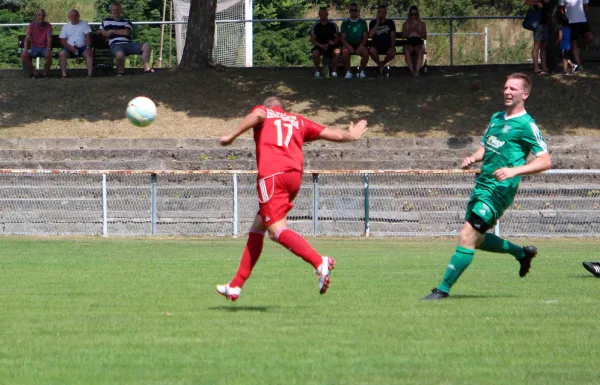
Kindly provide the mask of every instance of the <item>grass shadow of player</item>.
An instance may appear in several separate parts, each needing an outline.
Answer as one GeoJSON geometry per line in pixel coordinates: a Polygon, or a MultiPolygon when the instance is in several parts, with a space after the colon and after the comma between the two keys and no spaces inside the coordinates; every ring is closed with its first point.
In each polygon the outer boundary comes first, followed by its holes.
{"type": "Polygon", "coordinates": [[[272,306],[230,306],[222,305],[220,306],[216,306],[208,307],[209,310],[223,311],[232,312],[258,312],[262,313],[267,312],[276,308],[272,306]]]}
{"type": "Polygon", "coordinates": [[[453,299],[461,299],[465,300],[472,299],[488,299],[499,298],[497,299],[503,298],[501,299],[508,298],[515,298],[519,297],[517,295],[499,294],[458,294],[456,295],[452,295],[448,298],[453,299]]]}
{"type": "Polygon", "coordinates": [[[575,279],[593,279],[597,279],[599,278],[594,276],[590,274],[588,274],[583,273],[579,275],[575,275],[575,274],[567,276],[568,278],[575,279]]]}

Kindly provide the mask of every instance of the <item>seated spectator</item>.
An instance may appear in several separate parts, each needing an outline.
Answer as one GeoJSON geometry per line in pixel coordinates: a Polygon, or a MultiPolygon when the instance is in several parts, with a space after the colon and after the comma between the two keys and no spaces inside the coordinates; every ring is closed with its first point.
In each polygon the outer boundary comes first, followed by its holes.
{"type": "Polygon", "coordinates": [[[45,58],[43,77],[48,77],[48,73],[52,63],[52,25],[45,21],[46,12],[43,8],[36,11],[36,21],[30,23],[27,30],[22,54],[21,56],[23,64],[28,71],[31,78],[40,78],[39,71],[33,66],[32,59],[40,57],[45,58]]]}
{"type": "Polygon", "coordinates": [[[414,77],[419,77],[419,72],[423,64],[423,60],[425,52],[424,40],[427,40],[427,32],[425,23],[421,20],[419,12],[417,7],[413,5],[409,9],[409,14],[402,28],[402,35],[406,40],[406,44],[404,48],[405,59],[408,67],[414,77]],[[417,56],[416,65],[413,67],[412,58],[413,54],[417,56]]]}
{"type": "Polygon", "coordinates": [[[342,53],[344,60],[344,65],[347,72],[345,78],[352,79],[352,74],[350,60],[350,55],[359,55],[361,59],[359,70],[359,78],[366,78],[365,69],[369,59],[369,53],[367,48],[368,34],[368,28],[365,20],[360,17],[360,11],[357,3],[352,3],[349,8],[350,17],[342,23],[341,30],[342,53]]]}
{"type": "Polygon", "coordinates": [[[340,38],[338,28],[336,24],[328,20],[328,11],[327,7],[320,7],[319,12],[319,22],[316,22],[311,28],[310,34],[312,43],[314,44],[312,51],[313,61],[316,69],[315,76],[318,79],[321,75],[320,64],[321,56],[332,58],[332,66],[333,70],[331,76],[335,78],[337,75],[337,69],[339,62],[341,50],[340,51],[339,44],[340,38]]]}
{"type": "Polygon", "coordinates": [[[133,27],[130,20],[122,18],[122,7],[120,3],[115,2],[111,4],[111,17],[104,19],[99,29],[96,33],[102,35],[107,39],[111,53],[116,59],[117,76],[124,75],[125,56],[130,55],[141,55],[144,67],[144,73],[153,73],[154,71],[149,64],[151,49],[148,43],[132,42],[131,37],[133,27]]]}
{"type": "Polygon", "coordinates": [[[87,21],[81,20],[79,12],[75,9],[71,9],[68,14],[69,23],[65,24],[62,28],[59,37],[63,47],[59,54],[59,62],[62,78],[67,78],[66,70],[67,58],[81,57],[85,58],[88,73],[88,77],[92,77],[93,65],[93,55],[91,45],[91,29],[87,21]]]}
{"type": "Polygon", "coordinates": [[[377,18],[370,22],[368,34],[372,41],[369,51],[370,56],[379,67],[379,74],[382,75],[386,64],[393,60],[396,54],[395,46],[396,36],[396,27],[394,21],[387,18],[387,7],[384,5],[380,5],[377,10],[377,18]],[[386,55],[383,61],[380,60],[379,55],[386,55]]]}

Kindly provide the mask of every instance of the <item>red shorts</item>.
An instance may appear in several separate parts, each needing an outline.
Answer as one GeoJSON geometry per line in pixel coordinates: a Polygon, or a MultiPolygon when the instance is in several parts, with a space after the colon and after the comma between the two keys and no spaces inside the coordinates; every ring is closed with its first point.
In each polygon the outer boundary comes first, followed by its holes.
{"type": "Polygon", "coordinates": [[[302,180],[302,173],[298,171],[290,171],[280,174],[276,174],[262,179],[257,182],[257,188],[259,200],[259,211],[264,223],[267,227],[272,224],[286,217],[287,213],[295,206],[291,203],[299,191],[302,180]]]}

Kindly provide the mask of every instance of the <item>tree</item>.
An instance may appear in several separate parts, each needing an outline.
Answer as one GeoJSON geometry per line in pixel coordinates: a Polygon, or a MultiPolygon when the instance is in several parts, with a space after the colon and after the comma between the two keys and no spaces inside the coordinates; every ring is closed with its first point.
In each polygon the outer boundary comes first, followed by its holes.
{"type": "Polygon", "coordinates": [[[188,69],[199,69],[213,67],[212,53],[214,44],[216,13],[217,0],[191,0],[190,9],[186,34],[186,40],[179,68],[188,69]]]}
{"type": "MultiPolygon", "coordinates": [[[[312,44],[309,37],[309,33],[312,22],[306,23],[292,23],[283,22],[279,23],[258,23],[254,25],[254,63],[258,66],[276,67],[285,66],[309,66],[312,62],[310,55],[312,44]]],[[[311,1],[285,0],[254,0],[254,19],[283,19],[304,18],[311,5],[311,1]]]]}

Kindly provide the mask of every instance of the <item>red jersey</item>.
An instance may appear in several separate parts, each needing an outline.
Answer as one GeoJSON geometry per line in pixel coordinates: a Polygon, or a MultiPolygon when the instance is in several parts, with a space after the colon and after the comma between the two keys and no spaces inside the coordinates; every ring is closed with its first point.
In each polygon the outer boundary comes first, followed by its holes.
{"type": "Polygon", "coordinates": [[[35,21],[29,24],[27,32],[27,35],[31,35],[31,47],[46,48],[47,46],[47,36],[52,34],[52,26],[50,23],[46,22],[39,24],[35,21]]]}
{"type": "Polygon", "coordinates": [[[276,174],[294,170],[303,172],[303,142],[315,140],[325,128],[318,124],[297,114],[287,112],[277,107],[267,108],[259,104],[251,110],[253,111],[260,109],[266,112],[266,117],[261,126],[254,127],[254,140],[256,144],[256,153],[258,173],[258,180],[276,174]]]}

